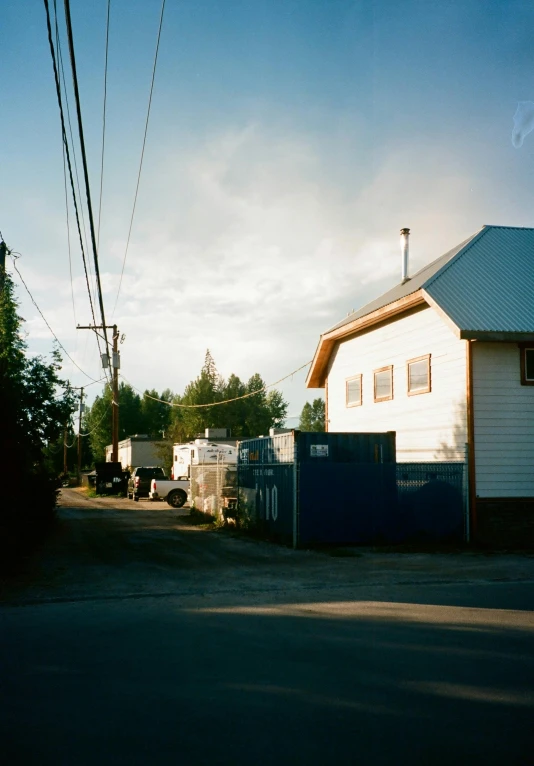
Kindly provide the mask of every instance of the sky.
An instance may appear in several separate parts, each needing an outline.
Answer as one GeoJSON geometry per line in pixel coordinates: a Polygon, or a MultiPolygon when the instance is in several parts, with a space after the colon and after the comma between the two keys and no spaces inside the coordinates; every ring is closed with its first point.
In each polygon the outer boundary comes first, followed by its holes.
{"type": "MultiPolygon", "coordinates": [[[[224,377],[234,373],[246,380],[256,371],[270,384],[312,360],[320,333],[400,281],[399,228],[410,227],[410,271],[414,272],[486,225],[534,226],[534,4],[527,0],[327,0],[170,0],[166,2],[141,182],[121,289],[117,295],[135,193],[161,6],[161,0],[111,0],[102,212],[98,222],[107,0],[70,0],[95,223],[99,229],[99,260],[107,322],[116,322],[125,339],[121,346],[121,373],[137,390],[170,388],[178,394],[199,373],[208,347],[224,377]]],[[[2,55],[0,62],[0,230],[9,246],[20,255],[16,264],[52,329],[78,365],[93,379],[102,377],[94,334],[75,328],[92,320],[71,199],[66,210],[61,132],[43,1],[0,0],[2,55]]],[[[15,275],[30,353],[48,354],[52,347],[52,336],[15,275]]],[[[324,392],[305,388],[306,369],[277,386],[290,404],[288,425],[295,425],[303,404],[324,392]]],[[[57,8],[80,182],[82,178],[62,3],[57,8]]],[[[91,381],[67,360],[63,372],[77,387],[91,381]]],[[[103,384],[94,384],[86,393],[96,395],[103,384]]]]}

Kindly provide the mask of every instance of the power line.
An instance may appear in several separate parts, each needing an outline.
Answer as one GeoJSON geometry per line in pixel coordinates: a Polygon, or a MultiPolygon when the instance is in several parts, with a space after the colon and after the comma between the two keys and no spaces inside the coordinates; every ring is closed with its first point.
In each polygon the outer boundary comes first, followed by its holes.
{"type": "Polygon", "coordinates": [[[121,378],[137,392],[150,399],[172,407],[187,409],[196,409],[217,406],[241,400],[255,395],[265,391],[269,388],[273,387],[277,385],[310,365],[313,360],[310,361],[275,382],[268,384],[256,390],[234,398],[222,401],[205,404],[199,404],[191,405],[169,402],[152,396],[145,392],[142,392],[134,386],[120,373],[121,378]]]}
{"type": "Polygon", "coordinates": [[[81,229],[76,196],[68,143],[65,126],[60,84],[52,36],[49,5],[48,0],[44,0],[47,20],[47,27],[49,43],[53,66],[57,97],[60,113],[62,136],[68,168],[78,231],[86,281],[91,311],[95,325],[96,321],[91,293],[81,229]]]}
{"type": "Polygon", "coordinates": [[[50,332],[66,355],[75,366],[88,378],[94,382],[99,382],[84,371],[70,355],[60,341],[48,322],[33,296],[21,274],[16,264],[16,259],[12,253],[8,251],[12,258],[14,268],[27,292],[32,302],[42,318],[50,332]]]}
{"type": "MultiPolygon", "coordinates": [[[[63,84],[63,88],[71,145],[73,148],[73,159],[76,181],[76,185],[78,193],[78,199],[81,199],[81,194],[78,170],[76,157],[76,153],[74,149],[74,142],[70,112],[69,102],[64,70],[60,36],[59,33],[57,17],[56,0],[54,0],[54,6],[56,33],[56,43],[58,56],[59,68],[61,75],[61,80],[63,84]]],[[[82,204],[80,208],[82,226],[85,245],[85,250],[89,251],[83,206],[82,204]]],[[[94,303],[96,288],[92,284],[92,297],[94,303]]],[[[92,279],[92,273],[89,261],[89,275],[92,279]]],[[[100,345],[97,337],[97,343],[100,353],[100,345]]]]}
{"type": "Polygon", "coordinates": [[[124,271],[129,245],[134,219],[139,188],[145,149],[152,99],[155,77],[160,41],[165,5],[165,0],[162,0],[160,19],[154,60],[152,74],[147,113],[138,174],[132,212],[125,251],[122,265],[120,279],[112,315],[114,315],[117,305],[122,284],[124,271]]]}
{"type": "Polygon", "coordinates": [[[111,404],[109,404],[106,408],[102,417],[94,427],[88,432],[78,434],[81,436],[87,436],[93,433],[94,433],[109,413],[109,410],[111,406],[111,404]]]}
{"type": "Polygon", "coordinates": [[[69,265],[69,271],[71,290],[74,324],[77,325],[75,306],[73,281],[70,234],[70,227],[68,203],[68,196],[66,172],[65,149],[63,144],[62,148],[64,181],[65,201],[67,232],[68,255],[69,265]]]}
{"type": "Polygon", "coordinates": [[[109,32],[110,10],[111,0],[108,0],[107,7],[106,35],[105,54],[104,79],[103,119],[102,134],[101,168],[98,219],[97,248],[99,248],[101,219],[101,213],[103,190],[104,161],[105,143],[106,119],[107,85],[108,56],[109,42],[109,32]]]}
{"type": "Polygon", "coordinates": [[[70,0],[64,0],[64,4],[72,74],[74,92],[77,115],[80,146],[84,175],[88,213],[91,237],[93,253],[95,276],[104,335],[106,345],[106,349],[109,354],[109,343],[107,337],[105,315],[101,285],[93,215],[91,199],[89,178],[81,111],[81,107],[76,66],[70,8],[70,0]]]}

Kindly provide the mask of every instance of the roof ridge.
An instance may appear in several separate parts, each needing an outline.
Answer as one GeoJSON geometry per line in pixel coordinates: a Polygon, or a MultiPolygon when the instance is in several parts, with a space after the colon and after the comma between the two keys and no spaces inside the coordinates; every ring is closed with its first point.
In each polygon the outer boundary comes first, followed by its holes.
{"type": "MultiPolygon", "coordinates": [[[[425,289],[428,287],[440,277],[458,260],[465,255],[470,248],[477,242],[492,228],[500,228],[498,227],[484,225],[477,233],[467,240],[464,246],[453,256],[425,282],[421,285],[421,289],[425,289]]],[[[499,227],[502,228],[515,228],[513,227],[499,227]]]]}

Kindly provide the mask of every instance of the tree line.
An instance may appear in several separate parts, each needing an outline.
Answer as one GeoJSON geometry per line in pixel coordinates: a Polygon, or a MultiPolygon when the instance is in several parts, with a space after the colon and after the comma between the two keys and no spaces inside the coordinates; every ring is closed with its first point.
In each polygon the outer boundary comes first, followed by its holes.
{"type": "MultiPolygon", "coordinates": [[[[206,428],[230,428],[233,438],[240,439],[268,433],[271,427],[280,427],[284,424],[289,405],[278,390],[265,391],[265,382],[258,372],[244,382],[234,373],[226,380],[218,373],[215,361],[208,349],[199,375],[186,386],[183,394],[178,394],[167,388],[159,394],[156,389],[146,390],[141,396],[126,382],[121,382],[119,388],[119,441],[135,434],[145,434],[154,439],[159,439],[172,443],[189,441],[203,433],[206,428]],[[192,405],[216,405],[196,408],[188,408],[192,405]],[[228,403],[217,406],[218,401],[228,403]],[[189,405],[184,407],[168,405],[189,405]]],[[[101,395],[96,397],[91,407],[87,408],[82,420],[82,433],[89,434],[84,439],[83,465],[89,467],[94,461],[105,460],[105,447],[111,443],[111,415],[112,391],[108,383],[101,395]]]]}
{"type": "Polygon", "coordinates": [[[11,276],[0,265],[0,404],[1,408],[0,449],[4,479],[2,486],[2,501],[0,505],[0,566],[19,559],[22,551],[36,541],[54,517],[59,480],[53,454],[49,446],[59,441],[75,407],[75,393],[61,376],[61,357],[56,347],[50,357],[28,355],[23,329],[23,319],[18,313],[18,305],[11,276]]]}

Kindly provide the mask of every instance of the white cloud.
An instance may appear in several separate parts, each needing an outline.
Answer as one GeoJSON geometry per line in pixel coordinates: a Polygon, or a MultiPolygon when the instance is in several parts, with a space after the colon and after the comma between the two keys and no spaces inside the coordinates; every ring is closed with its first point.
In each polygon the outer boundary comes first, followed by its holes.
{"type": "MultiPolygon", "coordinates": [[[[320,333],[397,281],[400,265],[398,231],[403,225],[412,227],[412,272],[451,247],[485,223],[479,203],[473,201],[468,167],[452,152],[436,145],[400,146],[377,163],[373,176],[362,177],[354,167],[355,187],[334,187],[328,165],[328,147],[313,143],[308,136],[255,125],[213,136],[190,153],[160,150],[160,164],[146,167],[115,319],[128,340],[121,348],[124,374],[137,387],[173,388],[179,392],[199,370],[209,346],[224,376],[234,372],[245,379],[257,370],[270,382],[312,358],[320,333]]],[[[48,275],[36,266],[27,272],[50,323],[70,344],[81,367],[80,340],[75,340],[68,274],[48,275]]],[[[110,323],[126,241],[116,238],[116,231],[125,231],[123,211],[117,208],[115,239],[102,239],[102,284],[110,323]]],[[[283,390],[291,397],[293,413],[317,393],[304,390],[304,373],[283,390]]],[[[83,274],[74,280],[78,322],[86,324],[90,318],[83,274]]],[[[47,332],[40,319],[28,323],[33,335],[44,338],[47,332]]],[[[107,230],[116,212],[108,205],[106,212],[107,230]]]]}

